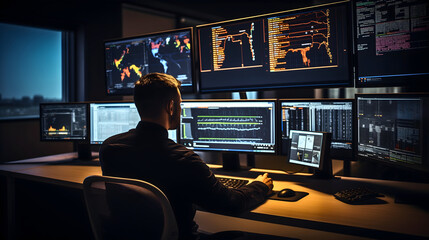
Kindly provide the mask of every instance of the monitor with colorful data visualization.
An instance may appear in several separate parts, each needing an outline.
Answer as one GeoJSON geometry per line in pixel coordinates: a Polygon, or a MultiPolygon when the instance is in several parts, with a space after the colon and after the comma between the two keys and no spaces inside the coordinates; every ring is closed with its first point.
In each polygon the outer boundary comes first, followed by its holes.
{"type": "Polygon", "coordinates": [[[353,85],[352,42],[351,15],[351,6],[349,0],[332,3],[246,18],[197,26],[196,31],[198,42],[198,47],[200,82],[199,88],[201,92],[231,91],[257,90],[291,87],[344,87],[353,85]]]}
{"type": "Polygon", "coordinates": [[[182,84],[181,92],[191,92],[194,90],[193,79],[192,28],[180,29],[148,34],[132,37],[106,41],[104,44],[105,48],[105,79],[108,95],[132,95],[135,82],[142,76],[147,74],[156,72],[170,74],[183,83],[182,84]]]}
{"type": "Polygon", "coordinates": [[[40,137],[42,141],[83,141],[88,139],[88,107],[86,103],[42,103],[40,106],[40,137]]]}
{"type": "Polygon", "coordinates": [[[200,151],[243,152],[244,153],[276,153],[276,147],[275,100],[249,100],[245,101],[231,100],[183,100],[182,107],[179,142],[188,148],[200,151]]]}

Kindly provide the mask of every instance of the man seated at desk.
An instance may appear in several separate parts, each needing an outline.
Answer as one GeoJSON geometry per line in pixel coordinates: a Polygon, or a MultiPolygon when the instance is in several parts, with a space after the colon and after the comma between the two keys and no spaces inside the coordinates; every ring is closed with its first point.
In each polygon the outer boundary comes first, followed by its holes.
{"type": "MultiPolygon", "coordinates": [[[[176,143],[168,138],[168,129],[175,129],[180,125],[181,97],[179,89],[181,83],[169,74],[154,73],[143,76],[135,85],[134,96],[135,104],[138,110],[141,120],[136,128],[124,133],[113,136],[107,139],[100,148],[100,159],[103,175],[139,179],[150,182],[160,188],[167,195],[175,214],[179,230],[179,239],[198,239],[197,225],[193,220],[196,212],[194,204],[212,211],[231,213],[237,213],[249,210],[263,203],[273,187],[273,182],[266,174],[258,176],[254,181],[247,185],[238,189],[229,189],[219,182],[207,165],[203,162],[197,154],[182,145],[176,143]]],[[[272,239],[268,235],[257,239],[272,239]]],[[[239,233],[247,236],[251,233],[239,233]]]]}

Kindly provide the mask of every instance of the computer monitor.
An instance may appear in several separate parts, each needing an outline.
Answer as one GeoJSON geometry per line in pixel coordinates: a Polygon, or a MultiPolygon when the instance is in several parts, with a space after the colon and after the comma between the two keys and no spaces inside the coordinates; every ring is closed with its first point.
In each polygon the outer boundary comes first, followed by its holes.
{"type": "Polygon", "coordinates": [[[200,64],[200,92],[255,90],[290,87],[330,87],[353,86],[351,55],[352,57],[351,18],[351,9],[349,0],[336,3],[332,3],[275,13],[210,24],[196,26],[200,64]]]}
{"type": "MultiPolygon", "coordinates": [[[[199,151],[214,151],[226,153],[261,153],[276,154],[276,133],[275,114],[276,116],[275,100],[183,100],[182,106],[179,143],[191,149],[199,151]]],[[[224,156],[224,168],[228,168],[224,156]]],[[[236,159],[231,161],[238,161],[236,159]]]]}
{"type": "MultiPolygon", "coordinates": [[[[137,110],[136,105],[132,102],[100,102],[96,103],[90,103],[90,144],[101,144],[108,138],[114,135],[126,132],[136,127],[140,121],[140,117],[137,110]]],[[[177,142],[177,137],[176,130],[169,130],[168,133],[169,138],[177,142]]]]}
{"type": "Polygon", "coordinates": [[[356,60],[357,64],[356,68],[357,72],[356,87],[371,87],[404,86],[411,88],[420,90],[427,85],[426,81],[429,77],[429,71],[427,57],[429,54],[429,23],[428,19],[429,15],[429,3],[426,1],[407,1],[403,0],[393,1],[356,0],[355,3],[356,29],[356,60]]]}
{"type": "Polygon", "coordinates": [[[281,119],[281,154],[285,155],[289,154],[290,141],[291,139],[289,134],[291,130],[318,131],[332,133],[331,148],[330,154],[333,159],[344,160],[355,160],[355,141],[354,126],[355,122],[354,99],[280,99],[281,112],[279,115],[281,119]]]}
{"type": "Polygon", "coordinates": [[[301,165],[313,168],[317,171],[314,176],[328,178],[332,177],[332,165],[330,155],[330,133],[307,131],[294,130],[290,130],[289,134],[291,139],[289,161],[289,163],[301,165]]]}
{"type": "Polygon", "coordinates": [[[359,160],[373,160],[391,166],[429,172],[428,150],[429,148],[428,132],[429,112],[429,94],[357,94],[356,98],[358,118],[357,131],[357,153],[359,160]]]}
{"type": "Polygon", "coordinates": [[[132,95],[135,82],[143,75],[154,72],[165,73],[172,75],[182,83],[181,92],[192,92],[194,87],[193,84],[193,64],[192,41],[193,37],[192,32],[192,28],[186,28],[148,34],[132,37],[106,41],[104,44],[105,48],[105,78],[108,95],[132,95]]]}
{"type": "Polygon", "coordinates": [[[88,139],[88,115],[87,110],[88,108],[86,103],[40,103],[40,137],[41,141],[84,141],[88,139]]]}

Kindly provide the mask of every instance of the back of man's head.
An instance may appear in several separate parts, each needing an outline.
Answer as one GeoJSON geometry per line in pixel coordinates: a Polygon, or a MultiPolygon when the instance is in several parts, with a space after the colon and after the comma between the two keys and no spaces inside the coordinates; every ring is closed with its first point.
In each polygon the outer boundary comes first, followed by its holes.
{"type": "Polygon", "coordinates": [[[151,73],[141,77],[135,84],[134,93],[134,101],[136,105],[137,109],[139,113],[142,118],[156,118],[160,116],[163,110],[172,99],[176,102],[179,101],[179,97],[178,90],[180,88],[181,82],[172,76],[167,74],[161,73],[151,73]]]}

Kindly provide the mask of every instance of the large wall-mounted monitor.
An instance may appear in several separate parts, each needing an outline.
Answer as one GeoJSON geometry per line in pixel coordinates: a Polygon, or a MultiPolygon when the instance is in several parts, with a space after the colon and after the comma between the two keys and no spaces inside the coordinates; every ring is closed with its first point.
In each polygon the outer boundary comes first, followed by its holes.
{"type": "Polygon", "coordinates": [[[249,100],[245,101],[231,100],[183,100],[182,107],[179,142],[188,148],[200,151],[238,152],[247,153],[276,153],[276,147],[275,100],[249,100]]]}
{"type": "Polygon", "coordinates": [[[88,139],[88,108],[86,103],[42,103],[40,106],[40,135],[41,141],[83,141],[88,139]]]}
{"type": "Polygon", "coordinates": [[[181,29],[161,32],[126,38],[106,41],[104,44],[105,48],[105,79],[108,95],[132,95],[135,82],[142,76],[146,74],[155,72],[166,73],[172,75],[182,83],[182,92],[192,92],[194,88],[193,83],[193,57],[192,28],[181,29]]]}
{"type": "Polygon", "coordinates": [[[356,43],[357,69],[356,87],[363,87],[406,86],[415,89],[420,89],[427,85],[426,81],[429,77],[429,72],[427,56],[429,55],[429,2],[416,0],[404,1],[406,0],[390,1],[355,0],[356,31],[356,43]]]}
{"type": "Polygon", "coordinates": [[[427,123],[429,122],[429,94],[357,94],[356,98],[358,118],[357,131],[357,152],[359,159],[364,159],[373,160],[396,167],[402,167],[429,172],[428,150],[429,148],[429,127],[427,123]]]}
{"type": "Polygon", "coordinates": [[[291,130],[316,131],[332,133],[331,148],[330,154],[333,159],[348,160],[354,160],[355,139],[354,132],[355,117],[354,104],[354,99],[290,99],[288,100],[284,99],[280,100],[281,114],[280,112],[281,123],[281,154],[289,155],[289,148],[291,140],[290,133],[291,130]]]}
{"type": "MultiPolygon", "coordinates": [[[[100,102],[96,103],[90,103],[90,144],[102,144],[104,140],[114,135],[127,132],[131,129],[136,128],[140,120],[140,117],[137,110],[136,105],[132,102],[100,102]]],[[[174,141],[177,141],[176,130],[168,130],[168,137],[174,141]]]]}
{"type": "Polygon", "coordinates": [[[200,74],[200,92],[255,90],[290,87],[330,87],[353,86],[352,66],[351,8],[349,0],[333,3],[247,18],[197,26],[198,49],[200,74]]]}

